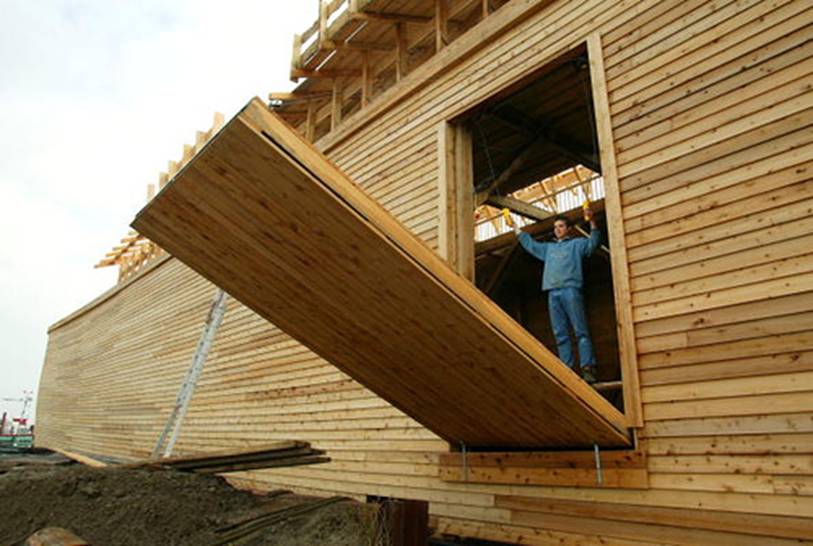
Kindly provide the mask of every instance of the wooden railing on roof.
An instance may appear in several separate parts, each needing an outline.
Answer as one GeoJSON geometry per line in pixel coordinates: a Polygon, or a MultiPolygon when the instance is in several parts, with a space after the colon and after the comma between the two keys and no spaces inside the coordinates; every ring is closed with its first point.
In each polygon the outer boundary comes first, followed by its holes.
{"type": "Polygon", "coordinates": [[[381,10],[387,4],[382,0],[319,0],[319,14],[315,22],[303,32],[294,36],[290,79],[302,83],[291,93],[270,93],[269,99],[280,115],[312,141],[335,129],[350,115],[364,108],[380,93],[399,82],[413,70],[508,0],[433,0],[432,9],[422,8],[423,3],[403,9],[410,13],[397,13],[381,10]]]}
{"type": "MultiPolygon", "coordinates": [[[[126,236],[93,267],[97,268],[119,266],[118,282],[122,282],[144,268],[150,262],[166,253],[152,241],[131,229],[126,236]]],[[[197,131],[194,145],[184,144],[182,156],[178,161],[170,160],[166,172],[159,173],[157,189],[160,191],[176,173],[182,169],[206,144],[220,129],[224,123],[224,118],[223,114],[215,112],[212,127],[206,131],[197,131]]],[[[156,184],[147,184],[147,203],[156,195],[156,184]]]]}

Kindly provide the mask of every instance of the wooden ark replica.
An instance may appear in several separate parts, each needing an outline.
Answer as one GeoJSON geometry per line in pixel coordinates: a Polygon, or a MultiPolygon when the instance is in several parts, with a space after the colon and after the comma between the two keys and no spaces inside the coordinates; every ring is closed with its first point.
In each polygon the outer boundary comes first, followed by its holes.
{"type": "Polygon", "coordinates": [[[255,98],[231,122],[220,119],[171,165],[129,234],[100,264],[120,267],[120,284],[51,327],[38,404],[38,445],[122,458],[149,457],[175,404],[178,391],[207,334],[211,345],[174,449],[189,454],[297,438],[329,453],[327,465],[234,473],[233,482],[255,489],[287,488],[311,494],[426,500],[437,533],[522,544],[796,544],[813,542],[813,121],[813,4],[805,0],[335,0],[321,3],[318,22],[294,40],[292,77],[301,81],[292,93],[271,93],[270,106],[255,98]],[[585,199],[597,210],[605,246],[585,263],[587,312],[599,362],[600,383],[591,387],[556,358],[540,278],[541,265],[519,247],[500,210],[505,207],[536,238],[549,237],[553,215],[564,213],[579,221],[585,199]]]}

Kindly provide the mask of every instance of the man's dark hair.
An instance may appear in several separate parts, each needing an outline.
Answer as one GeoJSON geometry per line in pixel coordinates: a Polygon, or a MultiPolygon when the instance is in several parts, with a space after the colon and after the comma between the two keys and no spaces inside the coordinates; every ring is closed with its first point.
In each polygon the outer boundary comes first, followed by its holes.
{"type": "Polygon", "coordinates": [[[569,217],[561,214],[557,215],[554,219],[554,224],[558,221],[563,221],[567,227],[572,227],[572,223],[569,217]]]}

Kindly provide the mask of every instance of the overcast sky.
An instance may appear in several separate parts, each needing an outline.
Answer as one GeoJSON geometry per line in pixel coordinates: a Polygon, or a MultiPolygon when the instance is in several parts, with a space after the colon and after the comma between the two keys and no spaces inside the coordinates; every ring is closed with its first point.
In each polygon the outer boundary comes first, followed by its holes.
{"type": "MultiPolygon", "coordinates": [[[[195,131],[209,129],[215,110],[230,116],[254,95],[265,97],[269,91],[289,91],[294,85],[287,79],[293,33],[304,31],[316,17],[316,0],[243,0],[228,2],[209,0],[75,0],[0,0],[0,166],[0,397],[21,397],[24,389],[36,390],[47,342],[47,327],[115,284],[115,268],[93,269],[93,265],[126,234],[129,222],[145,200],[147,183],[154,183],[169,159],[179,159],[184,143],[194,143],[195,131]]],[[[18,414],[21,404],[0,401],[0,410],[18,414]]]]}

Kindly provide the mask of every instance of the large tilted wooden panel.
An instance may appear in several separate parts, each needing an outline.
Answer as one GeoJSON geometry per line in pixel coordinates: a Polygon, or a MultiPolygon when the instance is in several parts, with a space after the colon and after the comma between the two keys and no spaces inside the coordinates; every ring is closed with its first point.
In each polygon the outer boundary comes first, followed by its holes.
{"type": "Polygon", "coordinates": [[[473,446],[624,446],[629,442],[622,415],[571,372],[546,349],[440,259],[326,159],[279,120],[258,100],[253,101],[138,215],[133,226],[206,277],[448,441],[473,446]]]}

